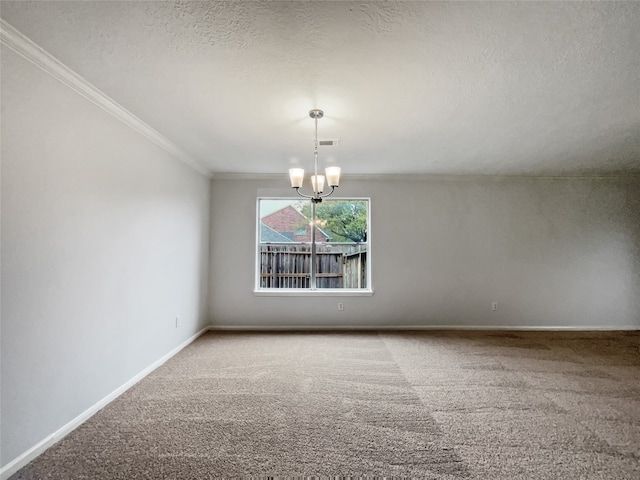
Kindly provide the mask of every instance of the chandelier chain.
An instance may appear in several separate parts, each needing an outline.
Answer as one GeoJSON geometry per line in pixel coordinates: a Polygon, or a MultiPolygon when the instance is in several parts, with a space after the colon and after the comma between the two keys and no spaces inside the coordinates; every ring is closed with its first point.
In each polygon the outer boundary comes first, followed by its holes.
{"type": "Polygon", "coordinates": [[[317,179],[318,171],[318,115],[315,115],[314,118],[315,123],[314,142],[314,174],[317,179]]]}

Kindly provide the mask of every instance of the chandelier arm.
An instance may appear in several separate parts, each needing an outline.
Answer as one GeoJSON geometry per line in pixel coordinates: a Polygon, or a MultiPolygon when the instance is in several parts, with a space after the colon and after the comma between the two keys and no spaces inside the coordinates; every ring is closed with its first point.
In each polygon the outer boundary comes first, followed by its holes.
{"type": "Polygon", "coordinates": [[[328,196],[332,195],[336,187],[335,186],[331,186],[331,190],[327,193],[323,195],[319,195],[320,198],[328,197],[328,196]]]}
{"type": "Polygon", "coordinates": [[[315,197],[311,195],[307,195],[300,192],[300,187],[293,187],[297,194],[302,197],[305,198],[311,199],[315,198],[315,197]]]}
{"type": "Polygon", "coordinates": [[[293,187],[297,194],[302,197],[304,198],[311,199],[314,203],[318,203],[322,201],[322,199],[331,195],[334,193],[336,187],[332,186],[330,191],[324,194],[320,194],[308,195],[304,194],[300,191],[300,187],[293,187]]]}

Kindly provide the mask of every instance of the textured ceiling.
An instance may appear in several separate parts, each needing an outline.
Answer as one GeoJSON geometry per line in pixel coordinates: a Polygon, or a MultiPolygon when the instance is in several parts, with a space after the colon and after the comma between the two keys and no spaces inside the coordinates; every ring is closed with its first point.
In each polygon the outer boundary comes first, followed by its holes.
{"type": "Polygon", "coordinates": [[[312,108],[324,108],[325,116],[319,123],[319,137],[341,137],[340,147],[321,147],[320,162],[340,164],[346,174],[486,174],[575,175],[640,172],[640,2],[405,2],[219,2],[100,1],[2,2],[0,13],[3,19],[214,172],[280,173],[297,163],[308,169],[312,160],[313,122],[306,113],[312,108]]]}

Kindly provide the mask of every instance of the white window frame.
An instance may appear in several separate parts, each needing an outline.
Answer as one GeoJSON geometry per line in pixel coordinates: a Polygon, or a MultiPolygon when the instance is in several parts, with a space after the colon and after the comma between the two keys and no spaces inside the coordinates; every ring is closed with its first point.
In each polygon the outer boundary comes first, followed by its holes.
{"type": "MultiPolygon", "coordinates": [[[[254,273],[255,283],[253,292],[255,296],[362,296],[372,296],[374,292],[372,285],[372,266],[371,199],[370,197],[332,197],[327,201],[367,201],[367,255],[366,288],[355,289],[339,288],[260,288],[260,265],[261,261],[260,248],[260,200],[302,200],[298,197],[258,196],[256,202],[256,229],[254,273]]],[[[316,242],[312,235],[312,243],[316,242]]]]}

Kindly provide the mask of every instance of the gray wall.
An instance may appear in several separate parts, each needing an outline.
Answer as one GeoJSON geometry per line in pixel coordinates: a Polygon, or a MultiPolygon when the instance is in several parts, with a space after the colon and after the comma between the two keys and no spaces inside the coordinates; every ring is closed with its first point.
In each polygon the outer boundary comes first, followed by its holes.
{"type": "Polygon", "coordinates": [[[374,295],[370,297],[274,297],[254,296],[256,195],[292,195],[285,173],[279,179],[216,178],[212,183],[210,301],[211,324],[222,326],[470,326],[602,328],[640,327],[640,178],[575,178],[453,177],[344,179],[338,193],[345,196],[370,196],[372,200],[372,258],[374,295]],[[492,300],[500,303],[497,311],[491,311],[492,300]],[[337,311],[337,302],[344,302],[344,312],[337,311]]]}
{"type": "Polygon", "coordinates": [[[132,378],[207,325],[210,181],[11,51],[2,48],[2,214],[1,451],[2,466],[29,449],[132,378]],[[175,316],[183,318],[181,328],[175,328],[175,316]]]}

